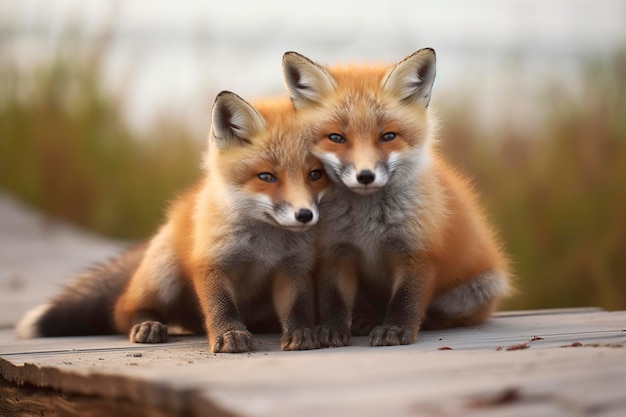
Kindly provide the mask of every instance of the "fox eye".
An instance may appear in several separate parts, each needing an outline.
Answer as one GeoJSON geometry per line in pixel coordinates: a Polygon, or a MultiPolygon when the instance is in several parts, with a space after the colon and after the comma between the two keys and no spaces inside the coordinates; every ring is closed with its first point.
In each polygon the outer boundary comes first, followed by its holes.
{"type": "Polygon", "coordinates": [[[322,174],[321,170],[314,170],[309,173],[309,180],[311,181],[315,181],[319,180],[322,176],[322,174]]]}
{"type": "Polygon", "coordinates": [[[396,138],[396,134],[393,132],[389,132],[385,133],[380,137],[380,141],[383,142],[387,142],[392,141],[396,138]]]}
{"type": "Polygon", "coordinates": [[[342,136],[338,134],[334,133],[330,134],[329,133],[328,138],[333,142],[341,144],[346,142],[346,139],[342,136]]]}
{"type": "Polygon", "coordinates": [[[273,183],[277,181],[277,179],[273,174],[266,172],[265,172],[258,174],[258,177],[261,181],[269,183],[273,183]]]}

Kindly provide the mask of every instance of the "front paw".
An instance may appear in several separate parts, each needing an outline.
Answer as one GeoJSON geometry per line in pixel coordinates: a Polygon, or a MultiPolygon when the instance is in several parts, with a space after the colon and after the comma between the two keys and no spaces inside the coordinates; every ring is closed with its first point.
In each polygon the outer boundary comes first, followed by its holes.
{"type": "Polygon", "coordinates": [[[249,352],[253,350],[253,341],[252,334],[246,330],[231,330],[216,336],[212,344],[211,350],[215,353],[232,353],[249,352]]]}
{"type": "Polygon", "coordinates": [[[129,336],[131,342],[140,343],[162,343],[167,341],[168,334],[167,333],[167,326],[161,322],[155,321],[144,321],[144,322],[134,325],[131,330],[129,336]]]}
{"type": "Polygon", "coordinates": [[[301,329],[297,329],[290,331],[286,331],[281,338],[281,350],[308,350],[321,348],[317,336],[313,330],[309,328],[303,328],[301,329]]]}
{"type": "Polygon", "coordinates": [[[385,346],[404,345],[412,343],[417,339],[417,331],[408,328],[389,325],[378,325],[370,332],[370,346],[385,346]]]}
{"type": "Polygon", "coordinates": [[[320,325],[315,328],[315,333],[321,347],[335,347],[348,346],[350,343],[350,329],[346,326],[336,326],[320,325]]]}

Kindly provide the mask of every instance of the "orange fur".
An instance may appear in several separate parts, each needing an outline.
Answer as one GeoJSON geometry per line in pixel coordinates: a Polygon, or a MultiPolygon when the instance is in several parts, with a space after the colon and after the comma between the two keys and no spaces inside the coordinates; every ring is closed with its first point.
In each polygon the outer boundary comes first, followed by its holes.
{"type": "Polygon", "coordinates": [[[116,306],[115,319],[120,332],[130,332],[131,339],[138,342],[162,341],[161,333],[166,321],[174,322],[181,311],[194,311],[206,332],[213,352],[238,352],[252,350],[252,340],[248,328],[266,330],[280,324],[283,334],[282,349],[309,349],[318,347],[310,329],[313,325],[313,293],[311,277],[315,229],[308,226],[317,222],[317,201],[329,183],[323,175],[319,178],[321,163],[310,154],[310,133],[306,125],[301,123],[287,100],[272,100],[256,103],[254,109],[231,93],[218,96],[213,113],[213,125],[204,178],[175,201],[169,209],[166,223],[151,241],[147,254],[116,306]],[[261,180],[260,173],[270,174],[271,181],[261,180]],[[186,294],[193,294],[195,299],[190,301],[186,294]]]}
{"type": "Polygon", "coordinates": [[[324,162],[335,185],[329,193],[321,219],[320,278],[322,331],[327,337],[324,344],[343,345],[352,317],[350,310],[356,305],[354,315],[361,329],[374,327],[370,334],[372,345],[409,343],[415,340],[420,323],[430,327],[445,327],[478,323],[488,319],[497,300],[509,292],[508,264],[494,233],[484,217],[468,181],[449,166],[436,150],[437,121],[428,107],[434,72],[434,50],[421,50],[394,65],[347,65],[324,67],[294,53],[284,54],[285,79],[295,109],[316,124],[317,138],[313,153],[324,162]],[[349,276],[343,271],[355,255],[360,260],[358,292],[339,294],[335,291],[349,276]],[[384,314],[368,327],[361,321],[360,314],[371,316],[373,302],[383,303],[384,314]],[[351,222],[338,220],[336,213],[345,213],[351,222]],[[364,293],[379,300],[360,300],[364,293]]]}

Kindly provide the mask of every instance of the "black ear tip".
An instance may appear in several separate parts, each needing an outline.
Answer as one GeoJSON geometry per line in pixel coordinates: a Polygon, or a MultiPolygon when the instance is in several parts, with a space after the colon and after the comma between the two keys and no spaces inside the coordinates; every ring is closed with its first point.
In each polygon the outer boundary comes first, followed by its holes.
{"type": "Polygon", "coordinates": [[[227,96],[231,96],[236,95],[232,92],[227,90],[222,90],[217,94],[216,99],[222,97],[227,96]]]}
{"type": "Polygon", "coordinates": [[[436,57],[436,53],[434,49],[430,47],[426,47],[419,50],[414,54],[418,55],[422,55],[422,56],[426,55],[431,56],[434,60],[436,57]]]}
{"type": "Polygon", "coordinates": [[[283,64],[287,61],[295,59],[304,59],[306,58],[302,55],[296,52],[292,51],[288,51],[283,54],[283,60],[282,58],[283,64]]]}
{"type": "Polygon", "coordinates": [[[217,94],[215,101],[216,102],[227,99],[243,101],[245,101],[244,99],[235,93],[227,90],[223,90],[217,94]]]}
{"type": "Polygon", "coordinates": [[[283,64],[287,63],[287,61],[296,62],[297,64],[304,63],[304,62],[310,64],[317,66],[319,65],[314,62],[314,61],[307,57],[299,53],[293,51],[289,51],[283,54],[283,64]]]}

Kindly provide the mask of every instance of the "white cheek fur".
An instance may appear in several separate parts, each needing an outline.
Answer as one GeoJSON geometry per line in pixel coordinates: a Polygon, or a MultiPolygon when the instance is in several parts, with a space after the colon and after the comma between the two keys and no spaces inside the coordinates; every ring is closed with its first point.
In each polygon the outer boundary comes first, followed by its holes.
{"type": "Polygon", "coordinates": [[[313,152],[313,154],[323,162],[325,166],[328,166],[339,167],[342,165],[340,160],[339,159],[334,153],[328,152],[313,152]]]}

